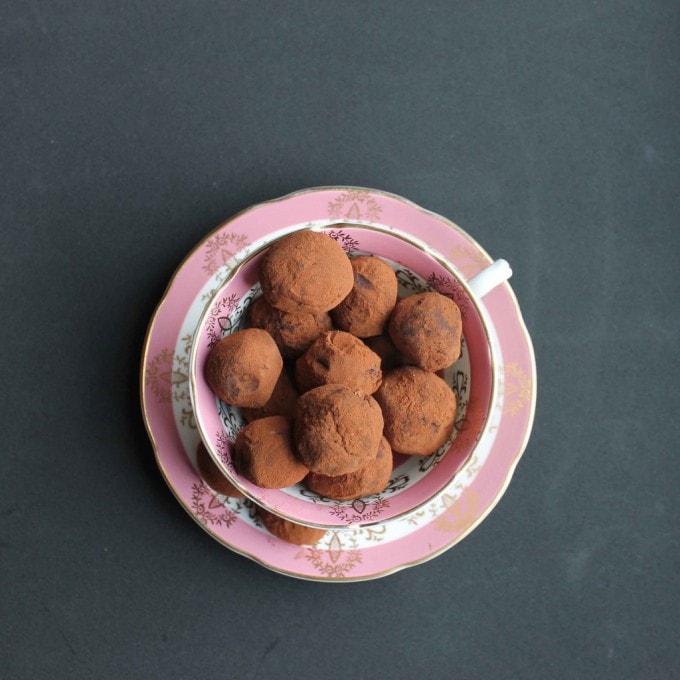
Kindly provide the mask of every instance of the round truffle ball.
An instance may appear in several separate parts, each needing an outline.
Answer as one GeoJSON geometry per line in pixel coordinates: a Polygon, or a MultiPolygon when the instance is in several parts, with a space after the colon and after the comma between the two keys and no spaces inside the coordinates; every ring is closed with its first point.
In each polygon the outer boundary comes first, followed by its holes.
{"type": "Polygon", "coordinates": [[[301,230],[283,237],[272,244],[264,255],[260,265],[260,279],[263,295],[272,306],[287,312],[318,314],[328,311],[339,304],[351,291],[353,284],[353,272],[349,259],[339,244],[327,235],[307,230],[301,230]]]}
{"type": "Polygon", "coordinates": [[[323,538],[326,532],[325,530],[304,526],[287,520],[271,513],[261,508],[258,508],[258,513],[264,525],[271,534],[283,541],[298,545],[313,545],[323,538]]]}
{"type": "Polygon", "coordinates": [[[411,361],[427,371],[436,371],[447,367],[454,363],[460,355],[462,328],[461,314],[457,305],[450,299],[436,292],[429,292],[414,295],[400,300],[392,313],[389,324],[389,334],[396,347],[411,361]]]}
{"type": "Polygon", "coordinates": [[[311,472],[306,479],[306,484],[310,490],[324,497],[337,500],[351,500],[382,492],[388,484],[393,468],[392,451],[386,439],[382,436],[375,460],[353,473],[333,477],[311,472]]]}
{"type": "Polygon", "coordinates": [[[382,376],[379,356],[368,348],[362,341],[350,334],[342,331],[333,331],[322,334],[296,362],[296,380],[299,387],[303,392],[325,384],[340,384],[370,394],[376,391],[380,384],[382,376]]]}
{"type": "Polygon", "coordinates": [[[312,471],[331,476],[335,476],[353,472],[363,467],[376,457],[383,427],[383,417],[377,402],[370,396],[342,385],[331,384],[318,387],[302,395],[298,401],[295,423],[295,439],[299,459],[312,471]]]}
{"type": "Polygon", "coordinates": [[[237,436],[235,444],[234,464],[237,471],[257,486],[270,489],[281,489],[300,482],[309,472],[295,455],[290,420],[281,416],[272,416],[253,421],[244,427],[237,436]]]}
{"type": "Polygon", "coordinates": [[[359,256],[350,260],[354,275],[353,288],[349,294],[332,312],[333,321],[338,328],[361,338],[379,335],[383,332],[397,301],[398,288],[396,276],[392,268],[377,256],[359,256]]]}
{"type": "Polygon", "coordinates": [[[426,456],[432,453],[445,443],[451,435],[455,420],[457,407],[455,394],[439,376],[414,366],[405,366],[395,369],[386,375],[375,397],[382,409],[385,424],[384,434],[394,451],[405,454],[426,456]]]}
{"type": "Polygon", "coordinates": [[[250,321],[252,326],[267,331],[275,341],[284,359],[296,358],[301,355],[322,332],[331,330],[332,324],[330,316],[327,312],[316,314],[285,312],[271,306],[263,296],[253,302],[250,311],[250,321]]]}
{"type": "Polygon", "coordinates": [[[283,361],[275,342],[268,333],[259,329],[248,329],[231,334],[215,344],[207,358],[205,366],[205,379],[212,390],[221,400],[230,405],[255,408],[263,406],[270,398],[282,369],[283,361]]]}
{"type": "Polygon", "coordinates": [[[226,478],[213,461],[203,443],[198,444],[197,453],[197,462],[199,474],[208,486],[218,493],[233,498],[245,498],[244,494],[239,490],[226,478]]]}
{"type": "Polygon", "coordinates": [[[295,409],[299,393],[290,376],[288,368],[284,365],[283,369],[277,381],[271,396],[267,402],[260,408],[242,408],[241,413],[247,422],[270,416],[283,416],[293,420],[295,413],[295,409]]]}

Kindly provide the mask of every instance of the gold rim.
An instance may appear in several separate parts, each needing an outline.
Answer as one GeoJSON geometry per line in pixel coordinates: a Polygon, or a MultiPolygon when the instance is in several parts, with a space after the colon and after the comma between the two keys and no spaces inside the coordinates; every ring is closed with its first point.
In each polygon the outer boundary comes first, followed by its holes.
{"type": "Polygon", "coordinates": [[[320,186],[301,190],[253,205],[237,213],[210,231],[182,260],[173,274],[151,318],[143,344],[140,378],[140,403],[144,424],[151,442],[157,464],[166,483],[177,500],[191,518],[214,539],[235,553],[248,558],[271,571],[302,580],[313,582],[346,583],[374,580],[426,562],[446,552],[476,529],[495,507],[507,489],[530,438],[535,415],[537,388],[537,373],[533,344],[523,319],[516,296],[508,282],[501,284],[511,296],[515,313],[528,348],[532,371],[532,400],[524,438],[521,445],[511,463],[502,487],[476,521],[450,542],[428,555],[413,561],[405,562],[392,568],[364,576],[338,579],[319,576],[307,576],[277,567],[248,552],[237,548],[224,540],[199,521],[175,490],[159,457],[158,448],[149,422],[144,395],[144,388],[149,342],[159,314],[177,277],[191,257],[214,235],[239,217],[264,205],[280,202],[308,193],[327,191],[363,191],[388,197],[410,206],[423,213],[434,217],[462,235],[491,263],[492,259],[483,247],[464,230],[452,221],[409,200],[389,192],[361,187],[347,186],[320,186]]]}

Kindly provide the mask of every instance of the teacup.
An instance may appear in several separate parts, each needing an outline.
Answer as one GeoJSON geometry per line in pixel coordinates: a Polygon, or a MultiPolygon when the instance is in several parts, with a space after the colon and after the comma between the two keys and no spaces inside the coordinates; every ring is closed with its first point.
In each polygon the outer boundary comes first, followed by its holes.
{"type": "Polygon", "coordinates": [[[444,445],[427,457],[395,455],[393,473],[384,492],[352,501],[331,500],[313,493],[303,483],[281,490],[260,488],[238,473],[233,464],[233,449],[236,436],[245,423],[241,410],[218,400],[205,381],[203,370],[209,351],[222,337],[246,327],[249,306],[261,293],[259,281],[259,263],[271,241],[253,249],[233,268],[207,305],[195,331],[190,360],[191,398],[198,429],[209,453],[225,476],[240,490],[260,506],[286,519],[302,524],[326,529],[373,524],[395,519],[416,511],[444,490],[472,457],[477,446],[488,431],[491,413],[496,397],[498,375],[496,369],[499,360],[482,297],[512,274],[506,261],[499,259],[467,282],[452,263],[420,240],[390,227],[343,222],[313,228],[336,239],[350,255],[369,254],[381,257],[394,269],[399,285],[399,297],[433,289],[453,299],[459,306],[463,321],[462,351],[459,360],[440,374],[457,395],[457,417],[452,435],[444,445]]]}

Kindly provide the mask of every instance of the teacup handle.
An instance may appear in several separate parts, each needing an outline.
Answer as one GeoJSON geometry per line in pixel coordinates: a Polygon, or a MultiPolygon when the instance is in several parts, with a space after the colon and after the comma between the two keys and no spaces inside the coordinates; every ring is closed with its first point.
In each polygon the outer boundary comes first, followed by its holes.
{"type": "Polygon", "coordinates": [[[482,298],[499,285],[511,277],[512,271],[508,262],[503,259],[498,259],[486,268],[471,278],[467,282],[472,291],[478,298],[482,298]]]}

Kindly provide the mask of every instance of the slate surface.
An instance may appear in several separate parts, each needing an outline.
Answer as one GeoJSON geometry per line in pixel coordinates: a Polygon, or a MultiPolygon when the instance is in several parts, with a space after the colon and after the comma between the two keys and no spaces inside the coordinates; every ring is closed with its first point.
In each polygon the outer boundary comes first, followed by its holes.
{"type": "Polygon", "coordinates": [[[0,253],[2,360],[0,547],[3,678],[373,678],[670,678],[678,668],[678,444],[679,236],[678,3],[669,2],[244,2],[10,2],[1,4],[0,253]],[[535,343],[540,387],[534,434],[509,490],[491,516],[462,543],[436,560],[378,581],[337,587],[301,582],[271,573],[224,549],[197,528],[172,497],[156,469],[138,408],[138,369],[145,327],[177,263],[218,222],[251,204],[301,187],[348,183],[394,191],[457,221],[491,252],[512,262],[514,287],[535,343]]]}

